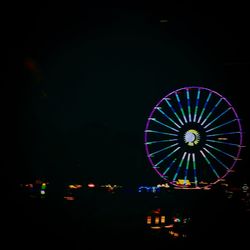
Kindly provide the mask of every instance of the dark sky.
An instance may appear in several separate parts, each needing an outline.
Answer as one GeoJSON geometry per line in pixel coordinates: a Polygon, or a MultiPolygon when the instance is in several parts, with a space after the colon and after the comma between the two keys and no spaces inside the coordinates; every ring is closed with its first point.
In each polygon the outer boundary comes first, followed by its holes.
{"type": "MultiPolygon", "coordinates": [[[[72,180],[106,182],[115,182],[127,184],[159,182],[159,178],[151,168],[145,153],[143,138],[147,119],[153,107],[163,96],[176,89],[191,85],[198,85],[213,89],[229,99],[242,119],[243,128],[246,133],[244,139],[246,146],[249,141],[247,130],[249,126],[248,93],[249,77],[249,45],[248,30],[249,24],[246,6],[232,4],[211,6],[204,4],[174,4],[170,2],[132,5],[128,6],[109,6],[63,3],[59,5],[37,1],[32,5],[22,4],[6,7],[3,30],[8,56],[8,68],[6,80],[7,92],[3,94],[6,99],[4,107],[5,120],[11,121],[11,132],[7,134],[6,147],[10,152],[10,157],[7,157],[6,174],[20,180],[39,177],[47,177],[53,181],[68,181],[72,180]]],[[[237,167],[242,175],[248,174],[246,148],[242,160],[237,167]]]]}

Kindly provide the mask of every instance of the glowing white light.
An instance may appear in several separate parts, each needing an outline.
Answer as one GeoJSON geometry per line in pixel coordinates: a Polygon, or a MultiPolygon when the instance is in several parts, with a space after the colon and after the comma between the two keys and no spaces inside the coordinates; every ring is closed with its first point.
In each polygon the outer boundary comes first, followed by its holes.
{"type": "Polygon", "coordinates": [[[195,139],[195,135],[192,133],[188,131],[185,135],[185,141],[188,142],[193,142],[195,139]]]}
{"type": "Polygon", "coordinates": [[[193,146],[199,143],[200,139],[200,135],[199,134],[196,130],[192,129],[189,130],[185,133],[184,138],[185,144],[186,142],[189,146],[193,146]]]}

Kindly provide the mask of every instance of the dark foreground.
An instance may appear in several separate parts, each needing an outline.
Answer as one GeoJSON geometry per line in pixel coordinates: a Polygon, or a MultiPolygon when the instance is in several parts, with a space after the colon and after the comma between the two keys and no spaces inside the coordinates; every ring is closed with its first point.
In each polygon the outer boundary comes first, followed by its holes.
{"type": "Polygon", "coordinates": [[[112,249],[127,248],[131,249],[140,248],[167,249],[171,246],[175,247],[182,246],[198,249],[212,247],[236,245],[243,246],[249,243],[249,212],[245,211],[239,199],[233,198],[229,200],[219,193],[212,191],[186,191],[177,190],[161,194],[117,193],[118,194],[91,193],[81,194],[73,201],[68,201],[55,194],[42,199],[31,197],[21,193],[14,194],[2,201],[2,223],[3,239],[7,245],[7,249],[11,249],[17,246],[21,249],[49,249],[53,248],[74,249],[112,249]],[[169,233],[169,229],[152,230],[145,219],[158,208],[166,217],[166,224],[171,224],[171,218],[177,216],[190,218],[190,223],[178,230],[184,230],[185,237],[174,237],[169,233]]]}

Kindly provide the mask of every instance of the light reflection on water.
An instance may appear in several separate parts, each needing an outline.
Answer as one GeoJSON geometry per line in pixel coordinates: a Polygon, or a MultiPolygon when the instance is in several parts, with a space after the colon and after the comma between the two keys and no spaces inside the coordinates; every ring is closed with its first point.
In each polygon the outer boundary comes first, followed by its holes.
{"type": "Polygon", "coordinates": [[[230,239],[241,238],[246,239],[243,227],[249,221],[241,211],[237,203],[232,203],[232,200],[225,199],[219,194],[211,191],[207,192],[184,190],[176,190],[169,192],[153,194],[151,193],[118,193],[109,192],[105,193],[99,193],[92,190],[90,192],[80,193],[68,193],[61,196],[46,195],[44,199],[34,198],[34,194],[31,196],[20,196],[19,205],[21,212],[15,213],[16,218],[19,225],[23,225],[27,232],[38,235],[41,234],[49,238],[53,235],[60,235],[68,241],[74,239],[77,244],[81,244],[81,240],[88,241],[92,241],[93,238],[107,242],[117,239],[129,241],[146,242],[160,242],[163,244],[170,242],[194,242],[198,240],[219,239],[230,239]],[[74,197],[71,199],[66,199],[62,197],[74,197]],[[32,232],[30,228],[37,228],[32,232]]]}

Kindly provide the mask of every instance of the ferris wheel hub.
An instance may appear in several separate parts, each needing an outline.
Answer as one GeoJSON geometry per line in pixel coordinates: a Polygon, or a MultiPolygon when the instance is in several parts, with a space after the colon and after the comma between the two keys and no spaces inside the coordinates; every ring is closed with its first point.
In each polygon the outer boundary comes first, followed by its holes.
{"type": "Polygon", "coordinates": [[[193,146],[199,143],[200,139],[200,135],[198,131],[193,129],[191,129],[187,131],[184,135],[184,139],[185,143],[189,146],[193,146]]]}

